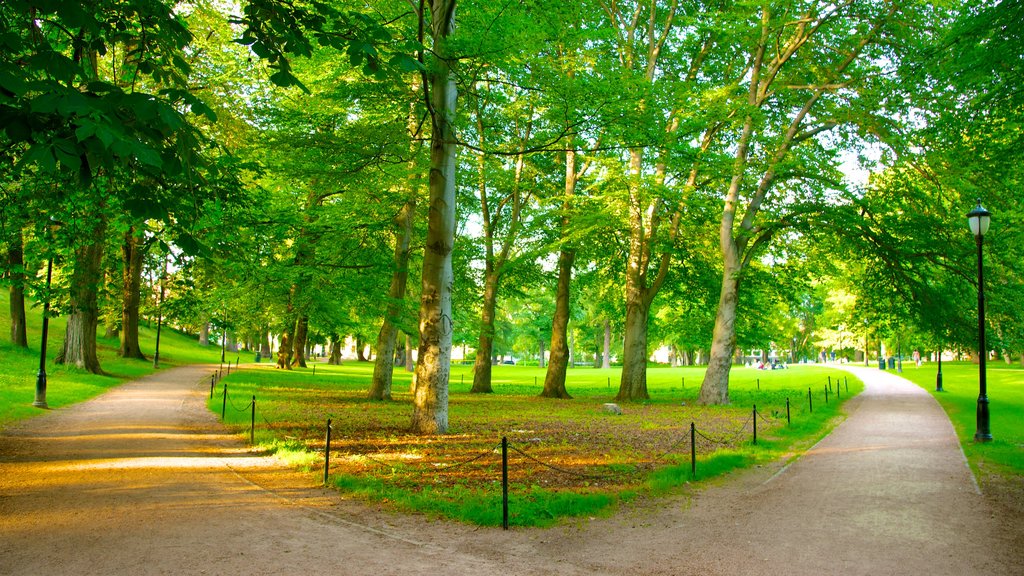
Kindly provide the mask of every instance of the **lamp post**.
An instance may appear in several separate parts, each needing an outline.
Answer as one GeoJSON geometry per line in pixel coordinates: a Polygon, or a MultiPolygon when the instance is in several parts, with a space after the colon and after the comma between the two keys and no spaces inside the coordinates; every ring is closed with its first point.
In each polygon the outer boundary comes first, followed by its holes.
{"type": "Polygon", "coordinates": [[[49,408],[46,399],[47,377],[45,366],[46,362],[50,300],[50,290],[52,277],[53,257],[48,258],[47,267],[46,291],[44,299],[41,339],[40,362],[35,391],[33,406],[41,408],[49,408]]]}
{"type": "Polygon", "coordinates": [[[942,362],[942,351],[940,346],[938,353],[938,368],[936,378],[936,392],[943,392],[942,362]]]}
{"type": "Polygon", "coordinates": [[[978,300],[979,378],[979,395],[977,405],[977,429],[974,437],[977,442],[988,442],[992,440],[990,428],[989,401],[987,395],[986,360],[987,354],[985,340],[983,263],[983,238],[989,227],[991,213],[983,208],[979,198],[977,206],[967,214],[970,229],[976,240],[977,250],[978,300]]]}

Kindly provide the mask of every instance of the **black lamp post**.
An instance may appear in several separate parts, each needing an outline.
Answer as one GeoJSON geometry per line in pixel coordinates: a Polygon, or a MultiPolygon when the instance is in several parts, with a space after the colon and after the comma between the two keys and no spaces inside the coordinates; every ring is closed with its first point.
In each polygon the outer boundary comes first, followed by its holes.
{"type": "Polygon", "coordinates": [[[936,379],[936,392],[943,392],[942,362],[942,351],[941,346],[938,351],[938,367],[936,379]]]}
{"type": "Polygon", "coordinates": [[[984,209],[979,198],[977,206],[967,214],[970,230],[976,239],[977,249],[978,299],[979,377],[979,395],[977,405],[977,429],[974,437],[977,442],[987,442],[992,440],[990,428],[989,401],[987,395],[986,360],[987,354],[985,339],[983,263],[983,238],[989,227],[991,213],[984,209]]]}
{"type": "Polygon", "coordinates": [[[52,255],[48,260],[47,268],[46,291],[44,299],[41,338],[40,363],[37,378],[33,406],[41,408],[49,408],[46,399],[47,377],[45,366],[46,362],[50,298],[49,294],[51,285],[53,260],[52,255]]]}

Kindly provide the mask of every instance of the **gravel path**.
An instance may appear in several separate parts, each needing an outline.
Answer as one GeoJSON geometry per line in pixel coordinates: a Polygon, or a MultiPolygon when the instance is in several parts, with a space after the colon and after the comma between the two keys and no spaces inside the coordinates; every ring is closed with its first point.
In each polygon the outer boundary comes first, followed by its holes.
{"type": "Polygon", "coordinates": [[[581,520],[546,530],[484,529],[393,514],[316,487],[312,475],[295,473],[272,459],[250,455],[236,437],[226,435],[204,406],[209,370],[198,366],[164,371],[110,391],[99,398],[19,424],[0,435],[0,574],[421,574],[869,574],[1024,574],[1022,521],[979,494],[945,415],[930,395],[900,378],[878,370],[850,369],[866,381],[866,392],[849,403],[850,417],[806,455],[787,466],[768,466],[732,477],[691,497],[682,496],[631,505],[610,518],[581,520]]]}

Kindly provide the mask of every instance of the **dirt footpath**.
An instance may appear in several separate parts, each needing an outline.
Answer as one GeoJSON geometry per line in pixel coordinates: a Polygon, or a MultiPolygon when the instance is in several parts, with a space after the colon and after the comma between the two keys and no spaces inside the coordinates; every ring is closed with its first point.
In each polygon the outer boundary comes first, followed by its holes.
{"type": "Polygon", "coordinates": [[[929,395],[906,381],[876,370],[856,371],[867,383],[867,392],[852,402],[850,418],[808,454],[788,466],[767,467],[740,474],[699,493],[632,505],[605,519],[584,519],[551,529],[500,531],[389,513],[316,487],[312,475],[292,472],[270,458],[252,456],[236,437],[226,435],[204,406],[209,369],[189,367],[165,371],[118,388],[90,402],[46,414],[5,431],[0,438],[0,574],[422,574],[882,574],[1024,574],[1022,520],[995,506],[978,492],[945,415],[929,395]]]}

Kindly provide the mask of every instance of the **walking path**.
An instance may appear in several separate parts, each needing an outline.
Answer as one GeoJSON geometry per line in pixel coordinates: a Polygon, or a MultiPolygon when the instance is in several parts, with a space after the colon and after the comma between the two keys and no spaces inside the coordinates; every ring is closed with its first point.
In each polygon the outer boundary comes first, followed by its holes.
{"type": "Polygon", "coordinates": [[[978,492],[947,418],[930,395],[900,378],[878,370],[850,369],[866,382],[866,392],[849,403],[850,417],[814,449],[790,465],[757,469],[701,491],[695,498],[675,497],[631,506],[610,518],[570,522],[554,529],[500,531],[393,514],[314,486],[312,475],[292,472],[272,459],[250,455],[236,437],[227,435],[204,406],[209,370],[196,366],[164,371],[113,390],[94,400],[25,422],[0,434],[0,574],[355,574],[810,574],[1024,574],[1020,518],[1008,518],[978,492]]]}

